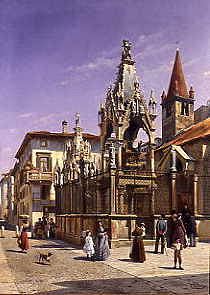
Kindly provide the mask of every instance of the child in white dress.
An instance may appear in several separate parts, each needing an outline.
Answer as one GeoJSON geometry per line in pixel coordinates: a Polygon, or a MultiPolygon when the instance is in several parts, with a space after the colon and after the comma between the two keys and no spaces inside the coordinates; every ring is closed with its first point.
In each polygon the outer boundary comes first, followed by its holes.
{"type": "Polygon", "coordinates": [[[85,244],[83,248],[83,250],[87,255],[87,259],[89,260],[93,260],[93,257],[95,253],[93,240],[92,238],[91,231],[87,231],[86,233],[85,244]]]}

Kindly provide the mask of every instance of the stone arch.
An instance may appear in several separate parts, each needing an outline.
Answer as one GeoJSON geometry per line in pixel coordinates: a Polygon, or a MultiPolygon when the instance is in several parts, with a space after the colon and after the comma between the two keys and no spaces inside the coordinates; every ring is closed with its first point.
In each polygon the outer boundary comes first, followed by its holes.
{"type": "Polygon", "coordinates": [[[147,123],[145,118],[141,118],[137,117],[129,121],[129,122],[128,126],[125,127],[128,127],[124,129],[123,135],[123,139],[129,142],[133,142],[137,137],[139,130],[141,129],[145,131],[148,137],[148,140],[150,144],[152,141],[151,131],[148,123],[147,123]]]}

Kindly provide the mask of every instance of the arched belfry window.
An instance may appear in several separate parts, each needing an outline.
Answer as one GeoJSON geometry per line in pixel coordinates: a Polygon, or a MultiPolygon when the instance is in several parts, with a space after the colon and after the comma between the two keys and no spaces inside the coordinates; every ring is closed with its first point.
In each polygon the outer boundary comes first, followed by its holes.
{"type": "Polygon", "coordinates": [[[166,105],[166,117],[170,117],[171,115],[171,105],[166,105]]]}
{"type": "Polygon", "coordinates": [[[182,102],[181,107],[181,115],[189,116],[189,104],[185,102],[182,102]]]}
{"type": "Polygon", "coordinates": [[[180,159],[178,158],[176,158],[176,166],[177,172],[182,172],[183,170],[183,165],[180,159]]]}

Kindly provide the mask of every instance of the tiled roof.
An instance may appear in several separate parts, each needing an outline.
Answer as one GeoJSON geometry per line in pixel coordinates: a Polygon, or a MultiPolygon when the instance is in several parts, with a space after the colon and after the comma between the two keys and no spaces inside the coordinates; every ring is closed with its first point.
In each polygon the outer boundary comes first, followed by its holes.
{"type": "MultiPolygon", "coordinates": [[[[18,158],[22,152],[29,140],[36,137],[53,138],[71,138],[73,137],[75,133],[65,133],[67,132],[61,133],[60,131],[60,133],[45,131],[31,131],[26,134],[20,147],[17,152],[15,157],[18,158]]],[[[99,141],[100,139],[101,138],[97,135],[82,132],[83,138],[95,141],[99,141]]]]}
{"type": "Polygon", "coordinates": [[[182,145],[185,143],[209,136],[210,136],[210,118],[208,118],[204,120],[187,128],[188,129],[183,130],[183,132],[178,134],[177,135],[174,139],[164,144],[156,150],[164,149],[170,145],[182,145]]]}
{"type": "Polygon", "coordinates": [[[189,97],[189,93],[188,93],[182,66],[179,50],[177,50],[176,53],[174,64],[171,77],[170,84],[169,83],[168,93],[165,99],[169,99],[173,97],[174,96],[178,96],[182,97],[187,98],[189,97]]]}

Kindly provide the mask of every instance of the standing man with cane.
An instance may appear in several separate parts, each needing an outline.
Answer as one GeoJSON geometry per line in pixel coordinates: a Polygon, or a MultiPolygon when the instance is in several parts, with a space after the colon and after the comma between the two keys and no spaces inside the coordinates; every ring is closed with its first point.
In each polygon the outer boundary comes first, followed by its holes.
{"type": "Polygon", "coordinates": [[[163,214],[162,213],[157,222],[156,227],[156,236],[155,249],[154,253],[157,254],[158,252],[159,240],[161,240],[161,254],[164,254],[165,245],[166,241],[165,235],[167,231],[167,223],[165,219],[165,215],[163,214]]]}

